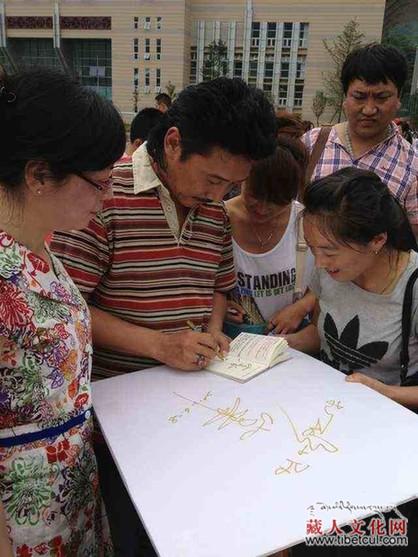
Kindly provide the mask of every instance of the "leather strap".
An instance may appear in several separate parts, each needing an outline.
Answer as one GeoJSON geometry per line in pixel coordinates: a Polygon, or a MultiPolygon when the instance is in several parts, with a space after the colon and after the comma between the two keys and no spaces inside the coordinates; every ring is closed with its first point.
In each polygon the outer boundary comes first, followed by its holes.
{"type": "Polygon", "coordinates": [[[408,373],[409,361],[409,344],[411,328],[411,315],[413,295],[414,286],[418,276],[418,268],[411,275],[406,286],[404,295],[402,311],[402,346],[400,354],[401,373],[400,380],[401,386],[405,381],[408,373]]]}
{"type": "Polygon", "coordinates": [[[312,150],[310,158],[307,167],[305,177],[305,185],[309,185],[311,183],[312,175],[319,160],[323,152],[332,128],[332,126],[323,126],[320,130],[317,140],[312,150]]]}

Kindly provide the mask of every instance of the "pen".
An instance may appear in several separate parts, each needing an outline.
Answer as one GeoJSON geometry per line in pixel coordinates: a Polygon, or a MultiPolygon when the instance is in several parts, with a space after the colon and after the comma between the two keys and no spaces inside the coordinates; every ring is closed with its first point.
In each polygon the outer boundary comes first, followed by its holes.
{"type": "MultiPolygon", "coordinates": [[[[189,320],[187,320],[186,323],[189,328],[193,331],[195,332],[199,332],[198,328],[189,320]]],[[[222,360],[224,360],[225,359],[223,355],[220,350],[219,345],[216,351],[216,355],[222,360]]]]}

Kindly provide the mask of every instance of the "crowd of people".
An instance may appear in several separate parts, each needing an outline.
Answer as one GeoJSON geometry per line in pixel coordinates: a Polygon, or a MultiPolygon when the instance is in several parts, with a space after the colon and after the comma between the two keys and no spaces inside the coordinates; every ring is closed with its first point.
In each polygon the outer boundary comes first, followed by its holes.
{"type": "Polygon", "coordinates": [[[284,335],[290,346],[310,354],[346,374],[348,382],[360,382],[411,409],[418,410],[418,254],[418,153],[396,120],[407,72],[406,59],[394,48],[373,44],[352,51],[341,70],[346,122],[317,128],[286,113],[277,114],[264,93],[239,79],[220,78],[185,88],[172,104],[169,95],[158,94],[155,108],[143,108],[132,121],[128,146],[122,119],[112,103],[54,70],[38,69],[0,78],[0,125],[5,139],[0,166],[0,555],[26,557],[39,555],[132,557],[155,555],[93,416],[90,381],[143,369],[162,363],[185,372],[203,370],[217,354],[228,353],[230,340],[242,331],[284,335]],[[410,314],[410,330],[405,331],[402,312],[410,314]]]}

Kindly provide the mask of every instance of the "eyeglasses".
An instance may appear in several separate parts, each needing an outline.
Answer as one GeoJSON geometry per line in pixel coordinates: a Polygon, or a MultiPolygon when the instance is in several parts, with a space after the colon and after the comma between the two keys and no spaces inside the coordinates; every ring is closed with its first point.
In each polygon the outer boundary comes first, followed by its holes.
{"type": "Polygon", "coordinates": [[[110,178],[101,182],[97,182],[93,181],[82,173],[75,173],[75,175],[84,180],[94,187],[98,191],[102,192],[109,189],[111,187],[112,183],[112,179],[110,178]]]}

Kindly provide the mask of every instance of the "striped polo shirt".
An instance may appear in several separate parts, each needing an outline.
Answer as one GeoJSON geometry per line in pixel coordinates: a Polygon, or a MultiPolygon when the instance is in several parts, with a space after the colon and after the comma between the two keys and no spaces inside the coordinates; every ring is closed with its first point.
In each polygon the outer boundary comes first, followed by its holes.
{"type": "MultiPolygon", "coordinates": [[[[124,158],[116,164],[113,173],[113,196],[105,201],[103,211],[82,231],[54,234],[52,248],[90,304],[128,322],[163,332],[175,332],[187,329],[186,321],[191,320],[197,327],[207,322],[211,314],[214,291],[226,293],[234,287],[235,282],[230,225],[223,203],[208,203],[197,205],[191,209],[181,230],[176,228],[175,206],[149,164],[149,160],[145,148],[141,148],[133,165],[130,159],[124,158]],[[138,157],[147,160],[142,169],[138,157]]],[[[156,365],[156,361],[94,347],[93,360],[93,380],[156,365]]]]}

